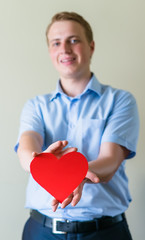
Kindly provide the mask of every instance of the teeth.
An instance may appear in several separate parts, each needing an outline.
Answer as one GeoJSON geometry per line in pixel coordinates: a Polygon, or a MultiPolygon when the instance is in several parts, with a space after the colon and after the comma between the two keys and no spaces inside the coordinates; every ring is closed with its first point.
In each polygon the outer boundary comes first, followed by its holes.
{"type": "Polygon", "coordinates": [[[60,60],[64,63],[75,60],[75,58],[71,58],[62,60],[60,60]]]}

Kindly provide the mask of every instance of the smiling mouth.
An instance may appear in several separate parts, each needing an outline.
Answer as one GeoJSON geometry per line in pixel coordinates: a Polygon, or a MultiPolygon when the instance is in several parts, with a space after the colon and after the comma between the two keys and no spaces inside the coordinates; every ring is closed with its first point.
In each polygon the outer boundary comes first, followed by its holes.
{"type": "Polygon", "coordinates": [[[74,57],[72,58],[66,58],[61,60],[60,62],[63,63],[71,63],[75,61],[77,59],[74,57]]]}

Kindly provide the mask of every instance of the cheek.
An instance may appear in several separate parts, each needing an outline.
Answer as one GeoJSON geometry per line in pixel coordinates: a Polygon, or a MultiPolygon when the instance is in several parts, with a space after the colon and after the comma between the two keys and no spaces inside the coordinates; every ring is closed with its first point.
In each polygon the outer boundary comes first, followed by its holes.
{"type": "Polygon", "coordinates": [[[57,59],[57,53],[54,51],[50,51],[49,54],[51,59],[53,63],[55,63],[57,59]]]}
{"type": "Polygon", "coordinates": [[[90,59],[91,54],[90,49],[88,49],[87,45],[86,47],[82,47],[80,46],[75,49],[78,54],[82,59],[84,61],[88,60],[89,59],[90,59]]]}
{"type": "Polygon", "coordinates": [[[84,50],[82,54],[82,62],[87,63],[89,62],[91,57],[90,58],[90,53],[89,52],[84,50]]]}

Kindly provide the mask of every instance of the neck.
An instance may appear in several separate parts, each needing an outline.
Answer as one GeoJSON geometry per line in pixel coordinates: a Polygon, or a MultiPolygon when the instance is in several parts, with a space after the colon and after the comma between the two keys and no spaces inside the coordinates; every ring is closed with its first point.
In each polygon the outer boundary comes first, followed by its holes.
{"type": "Polygon", "coordinates": [[[87,77],[82,79],[70,79],[66,78],[68,79],[62,78],[60,80],[61,86],[65,94],[66,94],[71,97],[74,97],[82,93],[90,80],[91,76],[91,73],[89,73],[87,77]]]}

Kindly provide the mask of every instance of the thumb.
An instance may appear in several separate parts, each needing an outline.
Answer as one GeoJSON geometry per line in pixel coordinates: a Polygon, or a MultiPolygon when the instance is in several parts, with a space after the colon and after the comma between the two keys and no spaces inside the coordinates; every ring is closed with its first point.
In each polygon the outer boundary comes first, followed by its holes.
{"type": "Polygon", "coordinates": [[[99,183],[100,181],[100,180],[95,173],[94,173],[89,170],[88,171],[86,177],[88,179],[92,182],[95,183],[99,183]]]}
{"type": "Polygon", "coordinates": [[[40,154],[36,152],[32,152],[32,157],[34,158],[40,154]]]}

